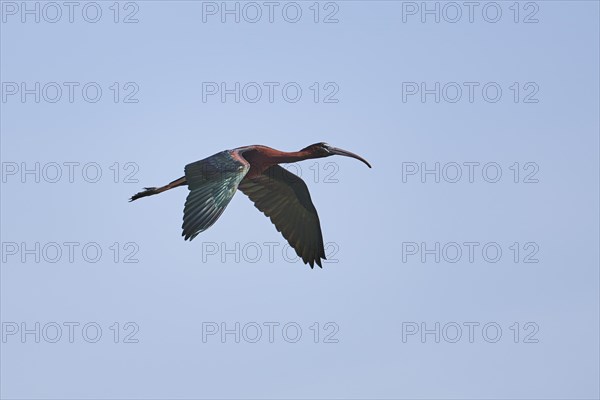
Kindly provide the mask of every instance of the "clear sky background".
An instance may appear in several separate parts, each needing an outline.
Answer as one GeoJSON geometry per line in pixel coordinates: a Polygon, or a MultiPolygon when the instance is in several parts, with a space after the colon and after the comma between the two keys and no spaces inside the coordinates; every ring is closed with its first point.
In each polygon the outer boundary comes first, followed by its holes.
{"type": "Polygon", "coordinates": [[[360,1],[277,3],[269,23],[269,8],[259,1],[262,16],[255,24],[256,7],[239,3],[240,23],[227,13],[221,22],[221,3],[148,1],[77,3],[70,23],[68,6],[38,3],[40,22],[22,11],[22,2],[1,2],[1,243],[1,393],[2,398],[599,398],[599,139],[599,7],[596,1],[476,2],[470,23],[468,6],[429,2],[426,7],[439,9],[440,21],[422,11],[422,2],[360,1]],[[242,193],[237,193],[218,223],[189,243],[182,240],[180,230],[186,187],[128,204],[127,199],[144,186],[160,186],[182,176],[185,165],[223,150],[256,143],[294,151],[321,140],[362,155],[372,163],[372,170],[355,160],[339,157],[304,162],[289,168],[302,174],[320,216],[330,262],[312,270],[294,258],[279,233],[242,193]],[[240,82],[240,98],[208,94],[212,81],[232,89],[240,82]],[[281,90],[292,81],[303,90],[295,103],[294,83],[284,97],[281,90]],[[439,162],[439,176],[419,174],[423,168],[434,170],[439,162]],[[421,82],[434,91],[421,98],[421,82]],[[466,243],[476,242],[471,263],[466,243]],[[254,102],[256,86],[262,87],[262,97],[254,102]],[[95,87],[103,91],[96,103],[95,87]],[[463,174],[454,180],[458,164],[463,174]],[[274,88],[272,103],[267,84],[274,88]]]}

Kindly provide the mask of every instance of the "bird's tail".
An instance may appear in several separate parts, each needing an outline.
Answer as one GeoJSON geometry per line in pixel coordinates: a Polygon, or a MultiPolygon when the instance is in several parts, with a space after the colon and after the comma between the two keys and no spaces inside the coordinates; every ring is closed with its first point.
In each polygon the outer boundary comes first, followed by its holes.
{"type": "Polygon", "coordinates": [[[184,176],[164,186],[156,188],[156,187],[145,187],[143,192],[139,192],[131,197],[129,201],[133,201],[143,197],[149,196],[161,193],[165,191],[179,186],[186,185],[187,183],[185,176],[184,176]]]}

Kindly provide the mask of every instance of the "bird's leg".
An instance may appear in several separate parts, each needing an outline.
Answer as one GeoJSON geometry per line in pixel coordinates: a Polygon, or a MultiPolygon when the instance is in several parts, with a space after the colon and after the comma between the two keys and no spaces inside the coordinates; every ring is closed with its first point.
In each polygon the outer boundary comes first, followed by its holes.
{"type": "Polygon", "coordinates": [[[161,193],[165,191],[179,186],[186,185],[187,183],[185,176],[173,181],[166,185],[158,188],[154,187],[150,187],[144,188],[145,190],[134,195],[130,198],[129,202],[136,200],[140,198],[157,194],[161,193]]]}

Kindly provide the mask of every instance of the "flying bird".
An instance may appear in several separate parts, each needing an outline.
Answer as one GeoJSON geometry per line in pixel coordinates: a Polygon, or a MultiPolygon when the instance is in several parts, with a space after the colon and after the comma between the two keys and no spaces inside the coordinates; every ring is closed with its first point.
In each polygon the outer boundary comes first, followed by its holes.
{"type": "Polygon", "coordinates": [[[285,169],[278,164],[339,155],[358,159],[371,168],[370,164],[363,158],[351,152],[330,146],[326,143],[321,142],[309,146],[297,152],[285,152],[261,145],[246,146],[220,152],[202,160],[186,165],[184,176],[162,187],[149,187],[131,197],[130,201],[164,192],[176,187],[187,185],[190,192],[186,199],[182,226],[184,239],[191,240],[215,223],[229,203],[238,188],[252,200],[255,207],[267,216],[304,262],[314,268],[315,263],[322,268],[321,259],[326,259],[319,218],[305,183],[301,178],[285,169]]]}

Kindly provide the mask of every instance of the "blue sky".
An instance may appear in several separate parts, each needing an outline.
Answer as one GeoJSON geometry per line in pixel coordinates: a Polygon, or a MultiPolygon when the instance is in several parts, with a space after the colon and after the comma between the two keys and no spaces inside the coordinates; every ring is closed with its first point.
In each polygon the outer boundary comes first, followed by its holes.
{"type": "Polygon", "coordinates": [[[599,3],[590,1],[478,2],[471,9],[462,3],[384,1],[237,3],[205,2],[184,1],[80,2],[72,7],[27,1],[28,14],[19,2],[2,2],[1,39],[1,304],[1,396],[9,398],[599,398],[598,149],[599,3]],[[287,166],[305,180],[319,214],[329,261],[314,271],[297,260],[276,229],[238,192],[218,222],[190,243],[181,239],[181,221],[187,189],[181,188],[130,204],[126,200],[144,186],[160,186],[182,176],[185,165],[223,150],[256,143],[291,151],[322,141],[360,154],[374,166],[371,170],[356,160],[334,157],[287,166]]]}

